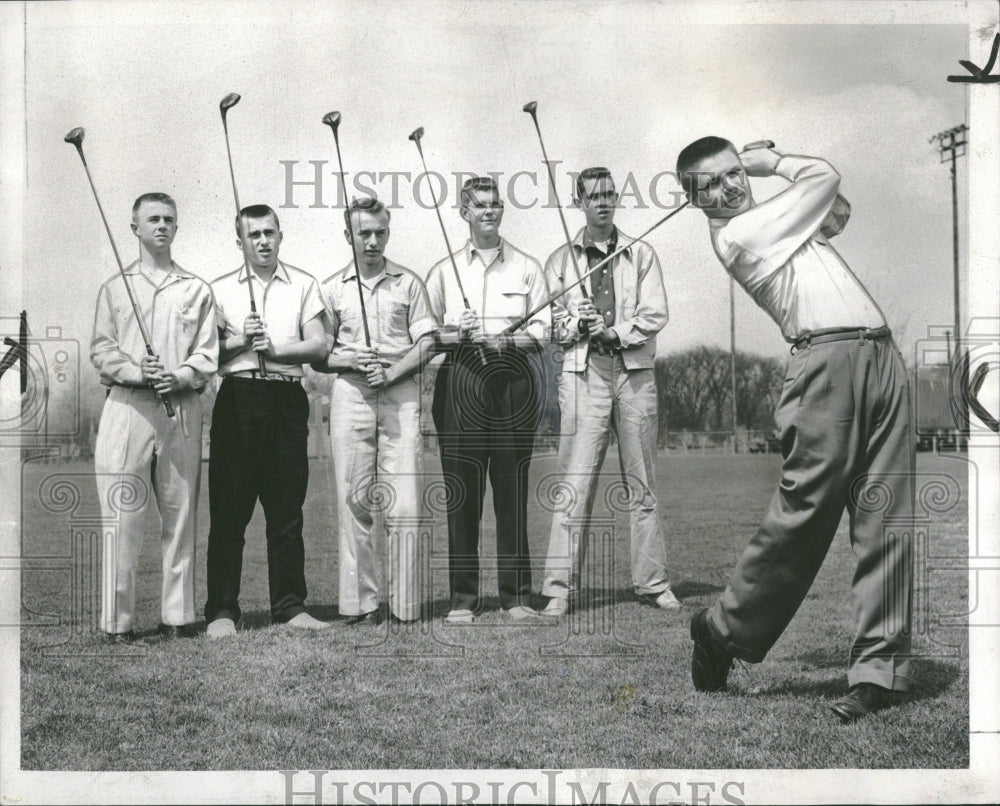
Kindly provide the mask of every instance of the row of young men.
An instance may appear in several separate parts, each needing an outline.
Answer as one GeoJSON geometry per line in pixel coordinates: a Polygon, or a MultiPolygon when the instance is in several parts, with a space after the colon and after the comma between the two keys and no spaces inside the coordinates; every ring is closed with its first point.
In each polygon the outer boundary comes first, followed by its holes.
{"type": "MultiPolygon", "coordinates": [[[[419,518],[421,457],[415,374],[430,353],[445,353],[433,404],[447,495],[452,622],[471,622],[479,609],[479,524],[487,475],[494,489],[500,602],[512,619],[533,617],[526,523],[527,477],[538,405],[530,359],[551,335],[565,350],[559,393],[562,423],[559,458],[566,504],[553,518],[543,591],[546,615],[563,615],[577,589],[597,480],[612,430],[616,433],[624,480],[629,487],[633,587],[659,608],[679,608],[668,581],[655,483],[656,399],[652,369],[656,335],[668,318],[659,260],[648,244],[627,238],[613,223],[618,194],[605,168],[581,172],[575,200],[587,224],[541,266],[498,235],[504,208],[491,179],[472,179],[463,187],[461,214],[471,228],[467,245],[431,270],[426,282],[384,257],[391,216],[379,202],[354,203],[345,215],[357,261],[322,284],[277,259],[281,236],[276,214],[264,206],[243,210],[250,277],[241,270],[217,279],[210,290],[169,260],[177,212],[165,197],[140,197],[132,216],[143,259],[128,269],[153,330],[157,358],[145,358],[116,280],[102,287],[92,356],[110,390],[98,437],[98,483],[150,466],[164,524],[163,622],[168,633],[193,623],[193,522],[200,446],[198,388],[218,364],[223,379],[213,415],[209,486],[211,511],[206,618],[211,638],[235,633],[244,531],[258,497],[266,515],[272,618],[305,628],[326,627],[306,613],[302,541],[307,403],[300,381],[303,363],[337,375],[332,391],[331,428],[340,510],[340,612],[359,624],[378,619],[379,606],[372,512],[374,477],[393,492],[388,518],[411,524],[419,518]],[[568,289],[577,275],[622,249],[585,284],[568,289]],[[250,313],[246,282],[254,283],[262,315],[250,313]],[[562,291],[552,305],[514,329],[540,303],[562,291]],[[157,396],[174,400],[178,417],[168,420],[157,396]],[[368,349],[358,293],[363,295],[372,345],[368,349]]],[[[691,202],[709,217],[713,247],[725,268],[775,321],[795,350],[775,417],[782,432],[783,474],[764,520],[717,603],[692,618],[692,679],[698,690],[724,690],[734,658],[760,663],[795,614],[821,565],[845,507],[851,514],[851,540],[860,559],[852,590],[858,627],[850,655],[849,693],[831,707],[846,722],[893,704],[909,684],[914,456],[905,368],[878,307],[828,240],[838,232],[839,176],[825,161],[761,148],[739,152],[726,140],[710,137],[691,143],[678,158],[677,170],[691,202]],[[782,176],[790,187],[757,205],[746,176],[782,176]]],[[[120,521],[117,553],[106,554],[103,628],[112,635],[131,633],[141,516],[133,525],[120,521]]],[[[390,616],[406,622],[420,615],[413,580],[416,541],[388,529],[387,594],[390,616]]]]}
{"type": "Polygon", "coordinates": [[[200,468],[201,392],[216,367],[222,379],[212,416],[206,621],[210,638],[236,634],[245,530],[259,499],[265,514],[271,619],[314,630],[329,626],[306,613],[302,509],[308,481],[306,450],[308,401],[301,384],[304,363],[335,376],[331,392],[330,435],[338,494],[339,530],[339,612],[355,625],[381,619],[374,483],[392,500],[385,514],[385,590],[390,618],[411,622],[421,614],[415,581],[423,473],[417,373],[433,354],[446,354],[437,376],[433,409],[447,494],[451,605],[448,622],[471,623],[480,609],[479,534],[487,477],[491,483],[497,523],[497,571],[501,606],[513,621],[534,617],[527,525],[528,475],[542,391],[534,358],[549,341],[553,323],[546,299],[574,281],[576,261],[594,265],[623,245],[630,247],[593,277],[593,300],[576,287],[556,303],[555,336],[564,347],[560,465],[573,507],[554,516],[543,594],[550,598],[545,613],[562,616],[577,585],[585,548],[581,541],[612,429],[637,505],[632,508],[633,578],[636,593],[662,609],[680,607],[670,588],[655,495],[656,397],[652,369],[656,333],[666,324],[667,308],[660,267],[652,248],[619,233],[613,222],[617,196],[609,171],[596,167],[580,174],[576,201],[587,221],[572,245],[556,249],[546,268],[499,235],[504,208],[494,180],[480,176],[464,183],[460,213],[471,231],[465,247],[434,266],[425,280],[385,257],[391,212],[377,199],[354,200],[344,216],[355,260],[322,283],[278,258],[282,236],[276,212],[262,204],[244,208],[237,223],[238,246],[245,249],[250,272],[240,269],[207,284],[175,265],[169,253],[178,222],[174,202],[163,194],[145,194],[133,205],[133,229],[140,242],[140,259],[125,271],[151,329],[155,356],[147,356],[120,276],[106,282],[99,295],[91,357],[109,391],[98,434],[95,462],[107,516],[118,519],[117,539],[106,546],[102,628],[112,637],[134,638],[135,578],[145,511],[118,512],[111,488],[126,476],[150,476],[162,520],[163,580],[160,633],[190,636],[194,620],[194,521],[200,468]],[[247,281],[254,284],[258,312],[251,312],[247,281]],[[169,397],[177,416],[167,417],[160,396],[169,397]]]}

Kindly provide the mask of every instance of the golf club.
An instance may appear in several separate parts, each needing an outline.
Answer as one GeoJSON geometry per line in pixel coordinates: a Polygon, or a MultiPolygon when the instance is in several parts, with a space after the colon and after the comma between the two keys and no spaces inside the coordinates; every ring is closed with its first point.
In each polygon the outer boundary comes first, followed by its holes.
{"type": "MultiPolygon", "coordinates": [[[[461,295],[463,304],[467,310],[472,310],[471,306],[465,292],[454,256],[452,252],[443,219],[440,213],[439,206],[434,189],[431,185],[431,191],[435,209],[442,233],[446,244],[446,248],[452,265],[456,282],[461,295]]],[[[429,175],[421,144],[421,139],[424,134],[424,127],[418,127],[409,135],[409,139],[415,142],[421,159],[425,174],[429,175]]],[[[482,365],[486,366],[488,362],[483,346],[479,344],[477,352],[482,365]]]]}
{"type": "MultiPolygon", "coordinates": [[[[353,227],[353,221],[349,218],[349,233],[351,237],[352,257],[354,264],[361,315],[366,347],[371,348],[372,345],[367,317],[360,272],[359,262],[357,258],[353,227]]],[[[341,120],[341,115],[339,111],[328,112],[321,121],[331,128],[335,142],[341,185],[344,192],[345,208],[349,208],[346,180],[340,151],[338,131],[341,120]]]]}
{"type": "MultiPolygon", "coordinates": [[[[124,267],[98,195],[85,158],[82,146],[85,132],[81,126],[71,130],[64,138],[65,142],[73,144],[77,151],[83,164],[90,185],[115,256],[118,267],[143,339],[147,355],[151,357],[156,357],[152,347],[150,335],[140,312],[136,298],[125,274],[124,267]]],[[[173,406],[166,394],[160,395],[163,405],[168,417],[173,418],[175,414],[173,406]]]]}
{"type": "Polygon", "coordinates": [[[595,273],[646,236],[679,212],[690,203],[685,201],[675,209],[660,219],[641,234],[634,241],[620,247],[597,263],[576,281],[565,287],[559,292],[553,295],[544,303],[535,308],[519,321],[507,327],[503,332],[510,334],[526,324],[533,317],[568,291],[583,283],[585,279],[595,273]]]}
{"type": "MultiPolygon", "coordinates": [[[[244,261],[244,268],[247,278],[247,285],[249,293],[251,313],[257,313],[252,280],[250,273],[245,226],[245,222],[240,214],[241,209],[234,172],[227,126],[227,112],[240,101],[241,97],[238,93],[228,93],[220,102],[219,106],[225,135],[228,163],[231,177],[244,261]]],[[[259,374],[266,377],[266,367],[264,355],[258,353],[259,374]]]]}
{"type": "MultiPolygon", "coordinates": [[[[575,250],[572,243],[562,206],[559,200],[553,171],[545,148],[537,118],[537,102],[533,101],[524,105],[523,111],[531,115],[536,130],[543,155],[543,160],[546,166],[551,190],[555,199],[570,256],[572,260],[577,280],[581,281],[582,277],[575,250]]],[[[591,299],[585,288],[581,288],[584,298],[591,299]]]]}

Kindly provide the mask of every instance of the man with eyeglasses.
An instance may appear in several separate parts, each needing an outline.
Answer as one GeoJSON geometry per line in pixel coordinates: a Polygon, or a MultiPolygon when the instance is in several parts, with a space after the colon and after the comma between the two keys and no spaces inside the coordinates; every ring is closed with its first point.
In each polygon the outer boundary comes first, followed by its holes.
{"type": "Polygon", "coordinates": [[[504,210],[495,181],[487,176],[467,179],[461,190],[461,216],[470,226],[470,239],[462,249],[432,267],[427,279],[427,290],[433,312],[442,326],[435,338],[438,350],[447,356],[437,375],[433,408],[447,490],[451,608],[445,620],[451,623],[469,623],[481,609],[479,551],[480,523],[487,473],[492,486],[497,536],[497,568],[500,604],[512,622],[536,617],[530,603],[532,585],[527,529],[528,474],[539,411],[540,385],[530,358],[544,347],[551,325],[547,306],[511,335],[503,332],[545,302],[547,294],[540,264],[498,234],[504,210]],[[451,261],[453,257],[468,299],[476,310],[466,310],[451,261]]]}
{"type": "Polygon", "coordinates": [[[616,435],[623,484],[627,494],[630,523],[632,584],[638,597],[664,610],[680,608],[667,577],[665,545],[658,512],[655,472],[658,418],[654,363],[656,336],[668,320],[667,301],[657,255],[647,243],[629,238],[613,224],[618,196],[610,171],[602,166],[584,169],[575,182],[574,205],[584,213],[586,224],[570,243],[557,248],[546,263],[545,272],[550,291],[555,294],[578,279],[576,266],[582,274],[624,245],[629,248],[582,284],[559,296],[553,306],[553,338],[564,350],[559,387],[561,430],[558,462],[566,504],[553,514],[542,594],[550,598],[542,615],[559,618],[569,612],[571,595],[578,591],[598,479],[612,432],[616,435]]]}

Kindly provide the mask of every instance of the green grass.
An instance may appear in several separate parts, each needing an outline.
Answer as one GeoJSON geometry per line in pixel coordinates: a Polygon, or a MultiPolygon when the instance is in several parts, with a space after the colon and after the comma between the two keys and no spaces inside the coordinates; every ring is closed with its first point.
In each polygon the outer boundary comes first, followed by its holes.
{"type": "MultiPolygon", "coordinates": [[[[262,518],[258,512],[248,532],[242,600],[247,627],[233,640],[209,643],[204,637],[134,648],[105,646],[93,635],[71,633],[68,571],[25,571],[22,598],[30,625],[22,629],[22,768],[40,770],[476,768],[959,768],[969,766],[967,622],[942,627],[937,618],[968,611],[964,504],[934,517],[930,526],[932,553],[952,560],[953,571],[931,572],[916,594],[915,651],[913,697],[906,704],[848,727],[836,724],[826,705],[846,689],[846,660],[852,629],[849,587],[854,562],[844,526],[798,615],[763,664],[735,670],[729,694],[697,694],[690,684],[689,614],[714,600],[761,516],[778,477],[776,456],[665,456],[658,477],[672,582],[686,609],[661,613],[630,593],[627,518],[617,517],[614,574],[573,622],[511,625],[497,611],[495,574],[484,573],[487,614],[472,626],[445,626],[440,618],[448,608],[443,515],[435,518],[433,591],[428,606],[435,618],[416,626],[347,627],[341,619],[323,633],[305,634],[269,624],[262,518]],[[42,613],[61,623],[38,626],[42,613]]],[[[318,617],[335,619],[337,564],[331,465],[314,464],[306,509],[308,605],[318,617]]],[[[26,554],[67,554],[71,515],[45,511],[38,502],[37,487],[48,473],[88,473],[87,465],[30,465],[24,482],[26,554]]],[[[140,571],[137,604],[139,631],[152,632],[159,618],[159,562],[155,515],[151,513],[140,571]]],[[[529,516],[536,591],[540,586],[550,517],[533,501],[529,516]]],[[[920,472],[955,476],[965,493],[965,465],[961,458],[920,456],[920,472]]],[[[204,607],[208,495],[203,491],[198,552],[198,608],[204,607]]],[[[555,471],[555,457],[544,454],[532,464],[535,479],[555,471]]],[[[84,495],[76,515],[94,506],[94,487],[81,476],[84,495]]],[[[495,538],[489,514],[483,538],[488,547],[495,538]]]]}

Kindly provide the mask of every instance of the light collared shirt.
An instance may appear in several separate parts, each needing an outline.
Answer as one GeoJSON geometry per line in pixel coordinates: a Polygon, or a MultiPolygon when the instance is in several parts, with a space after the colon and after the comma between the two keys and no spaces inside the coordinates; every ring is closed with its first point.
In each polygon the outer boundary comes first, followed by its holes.
{"type": "MultiPolygon", "coordinates": [[[[250,273],[258,312],[275,348],[303,340],[303,325],[323,313],[324,307],[317,280],[311,275],[289,264],[279,261],[270,279],[264,284],[251,269],[250,273]]],[[[242,268],[213,280],[212,287],[216,301],[218,327],[226,337],[243,334],[245,318],[251,313],[246,271],[242,268]]],[[[220,375],[224,377],[242,371],[259,370],[258,353],[248,347],[220,364],[220,375]]],[[[298,377],[304,376],[302,365],[283,363],[266,358],[266,372],[298,377]]]]}
{"type": "MultiPolygon", "coordinates": [[[[547,289],[539,262],[501,238],[499,253],[487,266],[470,239],[454,256],[462,284],[470,304],[479,313],[484,334],[495,335],[522,319],[547,301],[547,289]]],[[[456,326],[465,307],[449,257],[432,266],[427,278],[426,285],[431,308],[439,323],[447,327],[456,326]]],[[[548,340],[551,318],[549,306],[544,306],[521,328],[542,345],[548,340]]]]}
{"type": "Polygon", "coordinates": [[[878,328],[886,324],[884,316],[867,291],[819,229],[834,204],[841,179],[825,160],[801,156],[784,155],[776,164],[775,173],[793,184],[784,191],[730,219],[709,219],[713,247],[724,267],[779,326],[785,339],[790,342],[808,332],[827,328],[854,327],[878,328]]]}
{"type": "MultiPolygon", "coordinates": [[[[132,289],[154,350],[167,370],[175,373],[182,388],[201,390],[218,366],[219,347],[213,296],[209,284],[175,264],[158,285],[135,261],[124,272],[132,289]]],[[[145,385],[140,365],[146,351],[142,334],[121,275],[117,273],[102,285],[98,295],[91,348],[91,361],[99,372],[103,385],[145,385]]]]}
{"type": "MultiPolygon", "coordinates": [[[[424,284],[414,272],[386,259],[383,271],[374,278],[361,280],[367,321],[373,346],[378,349],[380,357],[393,364],[403,357],[420,337],[433,331],[436,324],[428,302],[424,284]]],[[[357,283],[357,272],[353,262],[322,282],[321,291],[327,313],[327,333],[333,340],[333,351],[344,349],[349,350],[366,346],[357,283]]]]}
{"type": "MultiPolygon", "coordinates": [[[[620,353],[627,370],[653,368],[657,335],[668,322],[668,308],[660,264],[655,252],[648,243],[631,238],[616,228],[617,248],[628,247],[611,262],[614,292],[615,324],[609,329],[620,343],[620,353]]],[[[580,285],[557,297],[553,305],[554,339],[564,347],[563,370],[581,372],[586,369],[590,344],[589,335],[580,332],[577,306],[584,299],[580,285]]],[[[546,262],[545,273],[550,292],[555,295],[577,280],[568,245],[564,244],[555,250],[546,262]]],[[[572,242],[581,274],[587,271],[586,247],[595,245],[584,227],[577,233],[572,242]]],[[[583,282],[589,292],[592,287],[589,278],[583,282]]]]}

